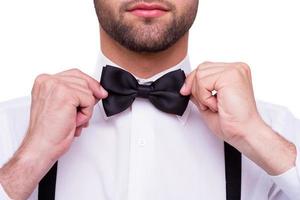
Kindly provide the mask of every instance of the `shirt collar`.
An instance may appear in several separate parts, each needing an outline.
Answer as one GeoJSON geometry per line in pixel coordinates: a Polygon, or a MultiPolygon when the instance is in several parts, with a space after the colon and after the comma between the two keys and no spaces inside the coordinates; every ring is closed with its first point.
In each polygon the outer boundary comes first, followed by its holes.
{"type": "MultiPolygon", "coordinates": [[[[188,54],[181,62],[176,65],[165,70],[151,77],[146,79],[140,78],[134,75],[133,76],[137,79],[140,84],[143,84],[154,81],[171,71],[177,70],[178,69],[182,69],[187,76],[191,71],[191,67],[190,62],[188,54]]],[[[107,65],[111,65],[117,67],[122,68],[122,67],[118,65],[105,56],[101,51],[98,55],[97,62],[93,75],[93,76],[96,80],[100,81],[102,71],[103,67],[107,65]]],[[[184,125],[187,119],[190,112],[191,106],[191,102],[190,101],[183,115],[181,116],[177,116],[180,122],[184,125]]],[[[107,120],[112,117],[107,117],[104,111],[103,104],[102,106],[102,101],[99,101],[98,106],[99,104],[100,110],[104,119],[107,120]]]]}

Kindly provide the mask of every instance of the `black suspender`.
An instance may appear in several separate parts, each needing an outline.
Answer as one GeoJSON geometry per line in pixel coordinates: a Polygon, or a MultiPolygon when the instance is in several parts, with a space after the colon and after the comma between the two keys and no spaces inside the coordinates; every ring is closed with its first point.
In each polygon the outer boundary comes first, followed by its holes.
{"type": "Polygon", "coordinates": [[[242,164],[241,157],[241,153],[233,147],[227,143],[225,142],[224,141],[225,170],[226,190],[226,200],[240,200],[241,198],[241,168],[242,164]]]}
{"type": "MultiPolygon", "coordinates": [[[[241,157],[241,153],[233,147],[226,143],[224,143],[225,170],[226,186],[226,200],[240,200],[241,198],[241,164],[242,166],[241,157]]],[[[56,184],[57,166],[57,161],[52,168],[50,170],[39,183],[38,192],[38,200],[55,200],[55,188],[56,184]]]]}
{"type": "Polygon", "coordinates": [[[55,200],[55,189],[56,185],[57,167],[57,161],[43,178],[40,182],[39,184],[38,191],[38,200],[55,200]]]}

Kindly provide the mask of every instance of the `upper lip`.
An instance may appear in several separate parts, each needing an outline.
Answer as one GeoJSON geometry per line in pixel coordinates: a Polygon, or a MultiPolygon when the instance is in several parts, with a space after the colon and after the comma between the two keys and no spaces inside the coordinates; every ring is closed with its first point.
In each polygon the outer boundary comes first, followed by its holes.
{"type": "Polygon", "coordinates": [[[142,10],[160,10],[167,11],[169,10],[168,7],[165,6],[161,4],[155,3],[140,3],[136,4],[128,8],[127,11],[142,10]]]}

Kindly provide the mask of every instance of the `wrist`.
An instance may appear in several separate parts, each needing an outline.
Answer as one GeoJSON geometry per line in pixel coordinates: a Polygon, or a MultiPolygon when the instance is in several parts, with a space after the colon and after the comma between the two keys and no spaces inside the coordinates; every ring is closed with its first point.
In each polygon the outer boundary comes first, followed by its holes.
{"type": "Polygon", "coordinates": [[[262,119],[259,115],[257,116],[252,118],[244,123],[239,122],[241,123],[239,125],[235,127],[232,134],[230,135],[233,135],[227,142],[233,146],[241,151],[252,143],[252,141],[256,139],[258,134],[262,134],[258,132],[262,132],[264,133],[268,132],[270,128],[262,119]]]}
{"type": "Polygon", "coordinates": [[[15,200],[22,199],[27,199],[33,191],[43,177],[55,162],[54,160],[48,158],[41,152],[35,152],[26,148],[23,146],[18,149],[18,150],[13,156],[0,170],[0,182],[9,197],[15,200]]]}
{"type": "Polygon", "coordinates": [[[35,160],[41,163],[41,165],[48,165],[55,162],[55,161],[59,159],[59,157],[64,153],[60,150],[59,145],[55,144],[55,145],[50,142],[48,142],[52,140],[46,138],[43,134],[38,133],[31,131],[33,130],[28,130],[27,134],[15,155],[23,159],[24,160],[29,160],[33,161],[35,160]]]}
{"type": "Polygon", "coordinates": [[[267,125],[260,116],[256,117],[251,120],[248,120],[240,130],[240,134],[238,135],[242,135],[236,139],[234,142],[234,145],[238,147],[242,150],[247,150],[247,148],[253,146],[259,138],[261,139],[262,137],[267,138],[272,137],[270,136],[274,133],[270,133],[273,132],[270,126],[267,125]]]}
{"type": "Polygon", "coordinates": [[[288,141],[276,132],[269,126],[263,121],[255,125],[248,126],[240,141],[236,143],[236,148],[255,163],[262,168],[270,175],[278,175],[283,173],[289,169],[295,166],[296,154],[296,149],[295,145],[288,141]]]}
{"type": "Polygon", "coordinates": [[[49,166],[51,166],[55,163],[56,159],[52,155],[52,153],[45,150],[38,149],[32,148],[33,149],[22,147],[15,153],[15,155],[14,156],[18,162],[18,164],[25,167],[26,168],[30,168],[36,171],[38,173],[36,174],[42,173],[46,170],[50,168],[49,166]]]}
{"type": "Polygon", "coordinates": [[[43,176],[44,176],[57,160],[58,159],[55,155],[55,153],[50,150],[52,148],[47,148],[46,146],[42,144],[36,145],[31,145],[27,144],[29,145],[21,145],[21,146],[15,154],[14,157],[17,161],[16,164],[23,167],[28,170],[32,171],[33,178],[34,177],[37,181],[37,183],[41,180],[43,176]]]}

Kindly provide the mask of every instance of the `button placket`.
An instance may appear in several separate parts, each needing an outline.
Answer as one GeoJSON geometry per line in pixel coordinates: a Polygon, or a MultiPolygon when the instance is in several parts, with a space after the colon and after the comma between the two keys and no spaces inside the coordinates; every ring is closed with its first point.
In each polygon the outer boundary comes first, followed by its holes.
{"type": "Polygon", "coordinates": [[[141,148],[142,147],[146,145],[146,140],[143,138],[139,138],[138,140],[138,144],[141,148]]]}
{"type": "Polygon", "coordinates": [[[137,98],[132,105],[132,116],[130,142],[131,142],[130,147],[129,175],[128,190],[128,200],[139,200],[145,198],[143,195],[144,193],[146,183],[149,178],[149,171],[151,171],[151,166],[153,162],[154,140],[154,133],[152,124],[153,122],[153,107],[147,99],[137,98]]]}

